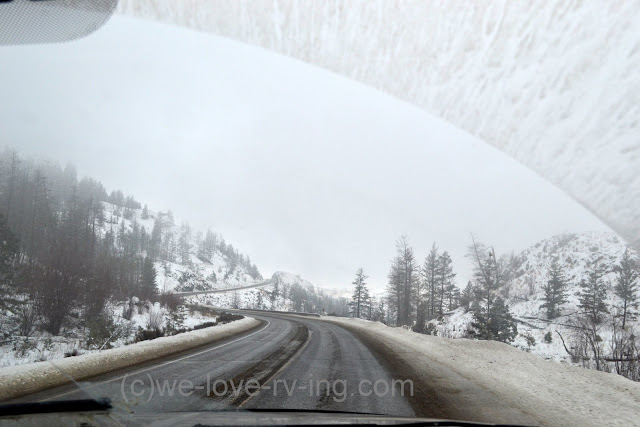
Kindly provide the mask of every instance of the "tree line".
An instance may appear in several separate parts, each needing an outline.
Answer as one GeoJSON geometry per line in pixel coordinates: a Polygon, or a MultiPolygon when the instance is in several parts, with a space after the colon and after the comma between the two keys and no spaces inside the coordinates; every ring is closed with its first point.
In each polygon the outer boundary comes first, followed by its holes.
{"type": "Polygon", "coordinates": [[[152,213],[133,197],[116,190],[108,193],[102,183],[87,177],[78,179],[74,166],[62,167],[55,163],[21,158],[14,150],[6,149],[0,153],[0,307],[1,330],[6,336],[15,333],[28,337],[38,328],[58,335],[63,328],[72,323],[76,325],[104,315],[108,300],[120,301],[135,296],[144,299],[156,298],[158,293],[154,261],[169,261],[187,265],[192,263],[191,253],[204,260],[210,260],[216,252],[226,259],[228,267],[224,278],[243,265],[254,278],[259,279],[260,273],[250,260],[219,235],[210,231],[194,234],[187,222],[181,225],[179,232],[174,232],[172,211],[152,213]],[[151,231],[136,220],[135,211],[141,209],[141,219],[155,218],[151,231]]]}
{"type": "MultiPolygon", "coordinates": [[[[422,262],[418,261],[406,237],[401,237],[396,243],[396,254],[390,265],[385,299],[374,304],[366,283],[367,277],[362,268],[356,271],[349,313],[354,317],[381,321],[390,325],[408,327],[417,332],[436,334],[432,319],[441,319],[444,314],[459,307],[473,315],[465,335],[471,338],[511,343],[518,334],[517,323],[507,303],[513,282],[523,261],[512,254],[497,255],[493,248],[479,241],[472,235],[466,256],[473,264],[473,276],[461,291],[457,286],[450,256],[446,251],[440,251],[435,244],[422,262]]],[[[557,332],[572,360],[594,369],[611,370],[634,380],[640,380],[640,345],[636,344],[636,331],[629,327],[629,318],[637,319],[640,266],[628,248],[616,263],[606,263],[602,257],[588,261],[585,277],[577,283],[569,283],[562,265],[556,256],[551,259],[542,290],[541,312],[549,321],[565,315],[564,323],[573,331],[568,342],[557,332]],[[569,290],[577,286],[578,312],[570,313],[563,309],[569,300],[569,290]],[[604,332],[611,333],[611,338],[605,346],[604,332]],[[606,279],[613,272],[615,278],[611,284],[606,279]]],[[[528,345],[536,343],[526,336],[528,345]]],[[[547,334],[546,341],[552,341],[551,334],[547,334]]]]}

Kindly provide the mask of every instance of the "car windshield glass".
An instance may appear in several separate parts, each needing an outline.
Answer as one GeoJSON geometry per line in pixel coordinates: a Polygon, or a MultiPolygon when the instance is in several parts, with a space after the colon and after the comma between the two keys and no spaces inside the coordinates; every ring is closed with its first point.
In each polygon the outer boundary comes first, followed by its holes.
{"type": "MultiPolygon", "coordinates": [[[[434,2],[272,2],[126,0],[87,36],[62,43],[2,43],[0,60],[0,401],[7,403],[109,398],[120,413],[149,414],[237,409],[259,411],[279,410],[371,414],[537,425],[637,422],[640,387],[637,305],[640,293],[640,184],[639,115],[640,9],[634,4],[438,4],[434,2]],[[597,408],[597,416],[579,409],[584,404],[597,408]]],[[[74,20],[106,12],[83,5],[74,20]]]]}

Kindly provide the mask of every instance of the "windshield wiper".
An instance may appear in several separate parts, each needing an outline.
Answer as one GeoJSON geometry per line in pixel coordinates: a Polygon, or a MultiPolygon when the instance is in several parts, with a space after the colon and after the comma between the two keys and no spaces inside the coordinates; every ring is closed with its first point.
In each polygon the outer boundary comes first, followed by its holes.
{"type": "Polygon", "coordinates": [[[102,411],[112,409],[111,400],[105,397],[100,399],[87,399],[77,400],[55,401],[34,402],[0,405],[0,413],[3,416],[9,416],[35,414],[48,413],[76,412],[93,411],[102,411]]]}

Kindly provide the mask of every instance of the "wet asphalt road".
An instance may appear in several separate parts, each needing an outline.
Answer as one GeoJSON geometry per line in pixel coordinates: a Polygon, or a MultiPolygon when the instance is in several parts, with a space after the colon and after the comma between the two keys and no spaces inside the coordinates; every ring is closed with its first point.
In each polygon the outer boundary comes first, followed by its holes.
{"type": "Polygon", "coordinates": [[[344,328],[318,319],[269,313],[248,313],[264,323],[258,328],[195,350],[86,380],[82,384],[61,387],[21,398],[19,401],[83,399],[89,397],[110,397],[116,410],[136,413],[210,410],[234,408],[249,409],[295,409],[370,413],[413,417],[414,413],[407,397],[412,384],[397,382],[406,378],[393,378],[363,342],[344,328]]]}

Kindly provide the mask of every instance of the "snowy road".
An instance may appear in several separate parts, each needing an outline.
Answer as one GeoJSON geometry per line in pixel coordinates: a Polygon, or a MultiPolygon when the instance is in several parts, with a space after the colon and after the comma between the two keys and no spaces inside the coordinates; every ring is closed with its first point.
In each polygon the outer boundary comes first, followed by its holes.
{"type": "Polygon", "coordinates": [[[599,426],[621,421],[618,425],[636,425],[640,395],[637,384],[615,375],[572,367],[549,362],[501,343],[464,340],[448,340],[387,327],[378,323],[327,317],[320,319],[287,314],[241,311],[263,322],[255,328],[227,339],[130,369],[94,378],[80,390],[73,386],[59,388],[18,399],[28,401],[110,397],[114,404],[114,415],[137,414],[151,416],[161,413],[213,410],[226,408],[319,410],[356,412],[525,425],[544,425],[599,426]],[[402,384],[396,380],[412,380],[413,394],[406,383],[402,384]]]}
{"type": "Polygon", "coordinates": [[[159,360],[152,363],[94,378],[82,385],[82,391],[75,386],[63,387],[24,397],[18,401],[76,399],[105,396],[111,398],[116,409],[139,413],[177,411],[213,410],[227,407],[262,408],[315,409],[413,416],[414,412],[408,398],[392,392],[382,393],[374,392],[373,387],[377,381],[379,392],[384,392],[385,385],[393,386],[392,377],[367,347],[350,332],[342,327],[317,320],[277,314],[262,314],[253,316],[265,322],[259,328],[205,347],[159,360]],[[246,381],[255,378],[262,388],[257,396],[246,381]]]}

